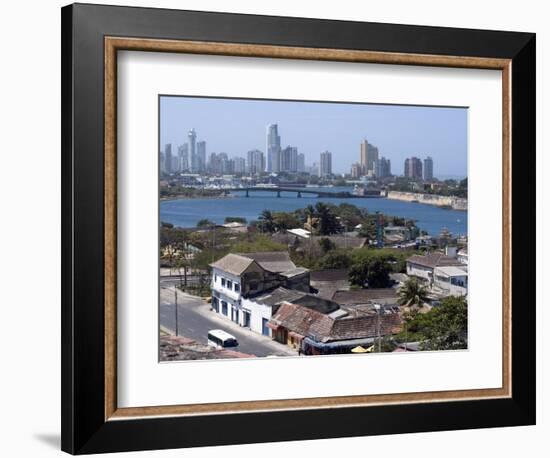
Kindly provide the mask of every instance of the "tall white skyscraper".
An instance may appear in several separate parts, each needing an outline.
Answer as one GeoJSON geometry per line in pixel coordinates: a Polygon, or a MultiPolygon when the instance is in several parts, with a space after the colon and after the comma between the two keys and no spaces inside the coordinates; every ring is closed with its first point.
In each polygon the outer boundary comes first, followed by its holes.
{"type": "Polygon", "coordinates": [[[267,154],[267,171],[277,173],[280,171],[280,163],[281,141],[278,131],[278,124],[271,124],[267,126],[266,150],[267,154]]]}
{"type": "Polygon", "coordinates": [[[193,127],[188,133],[188,145],[189,153],[191,161],[191,172],[196,174],[199,170],[198,165],[198,160],[196,148],[196,133],[193,127]]]}
{"type": "Polygon", "coordinates": [[[331,152],[327,151],[320,153],[319,175],[319,177],[328,177],[328,176],[332,175],[332,156],[331,152]]]}

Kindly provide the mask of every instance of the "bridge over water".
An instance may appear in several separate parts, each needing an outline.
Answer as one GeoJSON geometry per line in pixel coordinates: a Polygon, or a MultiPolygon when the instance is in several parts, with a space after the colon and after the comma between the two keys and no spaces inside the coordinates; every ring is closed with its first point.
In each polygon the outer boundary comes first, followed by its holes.
{"type": "Polygon", "coordinates": [[[232,192],[245,192],[245,197],[249,197],[251,192],[267,192],[276,193],[277,197],[281,197],[281,192],[292,193],[296,193],[296,198],[301,198],[303,194],[307,194],[314,195],[320,198],[372,198],[381,197],[380,191],[376,190],[366,191],[366,195],[357,195],[347,191],[322,191],[306,188],[274,187],[246,187],[242,188],[230,188],[224,189],[224,194],[226,195],[232,192]]]}

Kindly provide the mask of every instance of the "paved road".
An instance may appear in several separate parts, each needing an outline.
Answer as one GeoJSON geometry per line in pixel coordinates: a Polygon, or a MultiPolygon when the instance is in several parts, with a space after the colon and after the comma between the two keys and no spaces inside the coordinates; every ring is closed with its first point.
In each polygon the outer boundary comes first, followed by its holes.
{"type": "MultiPolygon", "coordinates": [[[[235,350],[257,356],[294,356],[298,354],[288,347],[240,326],[210,311],[210,306],[197,297],[178,291],[177,295],[178,305],[178,334],[195,340],[200,343],[207,344],[207,332],[212,329],[222,329],[236,337],[239,343],[235,350]]],[[[174,332],[176,323],[174,301],[175,303],[174,288],[166,288],[164,284],[161,290],[160,313],[160,324],[174,332]]]]}

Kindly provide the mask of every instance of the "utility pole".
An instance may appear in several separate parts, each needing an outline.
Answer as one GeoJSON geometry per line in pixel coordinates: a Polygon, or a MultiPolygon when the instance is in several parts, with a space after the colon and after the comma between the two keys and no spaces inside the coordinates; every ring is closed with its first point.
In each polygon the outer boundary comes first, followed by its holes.
{"type": "Polygon", "coordinates": [[[174,287],[175,308],[175,333],[177,337],[178,335],[178,312],[177,293],[177,287],[174,287]]]}

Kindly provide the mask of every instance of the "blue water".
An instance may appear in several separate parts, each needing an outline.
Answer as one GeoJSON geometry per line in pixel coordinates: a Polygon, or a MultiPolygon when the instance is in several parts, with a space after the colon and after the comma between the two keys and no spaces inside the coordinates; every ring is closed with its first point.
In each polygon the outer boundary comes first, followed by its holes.
{"type": "MultiPolygon", "coordinates": [[[[188,199],[161,201],[160,206],[160,220],[182,227],[195,227],[199,220],[206,218],[213,222],[221,224],[227,216],[233,216],[244,217],[249,221],[257,219],[263,210],[268,209],[274,212],[283,211],[292,211],[320,201],[337,205],[344,202],[355,205],[360,208],[366,208],[372,213],[379,211],[386,215],[397,216],[416,220],[419,228],[426,231],[431,235],[438,235],[443,227],[448,228],[454,235],[467,234],[467,212],[444,209],[430,205],[379,198],[318,198],[313,195],[304,194],[302,198],[297,198],[295,193],[281,193],[281,197],[277,198],[275,193],[254,191],[248,199],[240,192],[226,198],[188,199]]],[[[349,188],[325,188],[324,191],[331,191],[350,190],[349,188]]]]}

